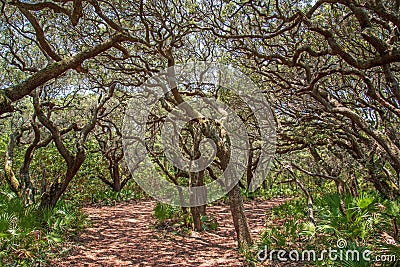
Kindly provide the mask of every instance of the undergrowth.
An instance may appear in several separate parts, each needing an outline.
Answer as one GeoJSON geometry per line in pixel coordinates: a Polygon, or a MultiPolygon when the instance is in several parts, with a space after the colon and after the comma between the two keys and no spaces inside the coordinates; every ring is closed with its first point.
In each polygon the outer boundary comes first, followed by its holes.
{"type": "Polygon", "coordinates": [[[80,209],[71,203],[64,201],[60,201],[53,210],[46,210],[42,211],[38,209],[38,205],[33,205],[29,207],[25,207],[23,201],[14,194],[10,193],[0,192],[0,266],[42,266],[46,265],[51,257],[53,251],[60,253],[63,242],[77,235],[80,231],[86,227],[88,221],[85,215],[81,213],[80,209]]]}

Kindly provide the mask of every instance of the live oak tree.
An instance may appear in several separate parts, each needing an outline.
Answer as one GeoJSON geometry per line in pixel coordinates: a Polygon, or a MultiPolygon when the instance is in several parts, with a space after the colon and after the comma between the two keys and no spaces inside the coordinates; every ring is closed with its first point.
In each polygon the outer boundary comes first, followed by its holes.
{"type": "Polygon", "coordinates": [[[106,104],[107,111],[102,117],[97,120],[97,126],[93,133],[95,141],[96,140],[99,147],[89,153],[100,153],[106,163],[108,171],[108,175],[99,174],[99,178],[107,185],[111,187],[113,191],[120,192],[132,178],[132,177],[124,160],[122,141],[122,134],[121,130],[123,121],[123,114],[125,113],[126,99],[129,99],[125,93],[119,91],[115,93],[113,99],[106,104]]]}
{"type": "Polygon", "coordinates": [[[292,164],[296,160],[297,171],[307,175],[334,181],[337,185],[339,194],[348,188],[353,192],[357,191],[354,176],[362,177],[388,198],[396,198],[399,194],[399,144],[398,129],[399,125],[398,70],[399,53],[398,46],[398,14],[399,4],[395,1],[327,1],[322,0],[314,3],[305,1],[282,1],[235,3],[226,4],[214,3],[207,9],[211,18],[201,29],[210,31],[222,41],[227,50],[233,51],[234,57],[252,77],[261,83],[271,100],[271,105],[275,108],[280,143],[277,153],[285,155],[293,151],[309,156],[315,167],[310,171],[310,161],[302,162],[297,155],[287,163],[292,164]],[[304,164],[304,168],[297,165],[304,164]]]}
{"type": "MultiPolygon", "coordinates": [[[[11,125],[11,132],[9,135],[9,139],[5,155],[4,167],[5,173],[5,177],[9,185],[11,190],[15,192],[18,196],[23,198],[25,205],[29,206],[35,202],[35,193],[38,191],[31,179],[30,173],[31,169],[30,168],[34,155],[38,149],[44,148],[52,142],[53,138],[50,136],[43,136],[42,130],[43,126],[37,122],[37,118],[36,113],[33,113],[32,117],[27,124],[17,125],[16,120],[14,118],[10,121],[11,125]],[[15,157],[14,155],[15,149],[20,146],[25,146],[23,155],[23,159],[19,169],[19,174],[14,174],[14,165],[15,157]]],[[[71,125],[60,130],[60,136],[64,135],[77,128],[75,124],[71,124],[71,125]]],[[[19,117],[16,113],[13,117],[19,117]]]]}
{"type": "Polygon", "coordinates": [[[85,121],[79,123],[77,122],[73,122],[77,135],[74,141],[75,145],[73,149],[69,148],[62,136],[62,130],[58,122],[52,120],[49,110],[45,112],[43,104],[41,104],[38,91],[33,96],[33,106],[38,119],[50,133],[55,146],[65,162],[66,167],[65,174],[62,174],[61,177],[55,177],[48,189],[42,194],[40,204],[41,208],[54,208],[54,207],[59,199],[66,190],[69,184],[81,167],[86,157],[86,150],[85,143],[87,142],[89,134],[93,131],[99,118],[103,116],[106,111],[104,105],[110,100],[114,93],[116,84],[112,84],[106,95],[99,97],[97,103],[90,107],[90,111],[85,121]]]}
{"type": "MultiPolygon", "coordinates": [[[[154,43],[165,67],[169,67],[170,73],[170,77],[166,81],[171,91],[171,96],[166,98],[171,108],[175,107],[184,103],[184,99],[187,92],[182,92],[174,81],[174,68],[178,63],[196,59],[213,55],[212,51],[212,47],[205,46],[206,55],[198,53],[198,46],[192,46],[196,39],[201,37],[194,34],[196,28],[193,22],[198,19],[197,14],[201,17],[201,14],[191,10],[192,19],[190,20],[187,15],[184,4],[177,3],[169,6],[164,3],[157,3],[156,7],[149,8],[150,2],[144,5],[141,20],[148,30],[156,32],[148,36],[147,39],[150,43],[154,43]],[[179,50],[186,45],[188,46],[188,51],[179,50]],[[171,14],[174,15],[172,20],[171,14]],[[193,56],[185,56],[188,54],[193,56]]],[[[252,241],[246,217],[244,211],[242,196],[238,185],[235,185],[228,194],[230,202],[232,216],[238,240],[240,246],[249,247],[252,243],[252,241]]],[[[219,160],[219,164],[218,168],[223,171],[226,169],[229,162],[229,154],[226,136],[222,134],[212,134],[208,131],[210,122],[206,121],[197,121],[197,126],[202,136],[212,139],[217,146],[217,152],[216,156],[219,160]]],[[[153,152],[154,160],[171,181],[178,183],[177,178],[182,175],[190,180],[189,183],[193,186],[198,186],[204,183],[203,179],[206,172],[190,173],[186,174],[178,173],[172,174],[167,171],[168,169],[159,158],[161,155],[156,155],[157,151],[149,150],[153,152]]],[[[200,215],[204,213],[204,208],[199,208],[193,207],[191,210],[196,229],[201,231],[200,215]]],[[[192,138],[191,146],[196,146],[199,139],[195,138],[196,132],[193,128],[191,132],[192,138]]],[[[186,147],[189,157],[195,157],[196,151],[192,151],[192,148],[186,147]]],[[[161,122],[160,118],[154,118],[154,122],[161,122]]],[[[168,105],[164,105],[163,108],[168,110],[168,105]]],[[[210,176],[212,176],[212,170],[209,168],[210,176]]],[[[196,112],[189,108],[188,112],[196,112]]],[[[192,96],[198,95],[196,91],[192,96]]],[[[188,144],[183,144],[184,147],[188,144]]]]}
{"type": "MultiPolygon", "coordinates": [[[[117,97],[130,97],[129,89],[140,85],[147,79],[163,69],[193,60],[216,60],[239,68],[256,82],[264,93],[274,111],[278,137],[277,158],[270,176],[273,183],[295,183],[302,189],[309,205],[309,218],[312,222],[312,187],[333,183],[339,195],[350,193],[357,196],[360,183],[370,185],[387,198],[396,199],[400,194],[400,144],[399,29],[400,25],[399,0],[367,0],[228,1],[118,1],[74,0],[26,2],[1,0],[0,9],[1,14],[0,55],[0,113],[2,122],[14,117],[12,127],[0,131],[8,136],[4,165],[4,175],[11,188],[29,204],[34,201],[35,183],[30,180],[29,173],[35,153],[54,144],[65,163],[65,172],[61,177],[56,177],[41,198],[42,207],[55,205],[83,163],[88,151],[84,145],[96,139],[108,165],[112,179],[106,181],[118,192],[128,180],[121,180],[122,157],[119,128],[122,118],[116,114],[125,111],[117,97]],[[22,165],[17,164],[15,151],[23,151],[22,165]],[[19,107],[25,101],[33,101],[34,108],[19,107]],[[85,109],[90,101],[94,102],[91,109],[85,109]],[[65,101],[62,109],[57,101],[65,101]],[[90,90],[82,94],[82,87],[90,90]],[[45,92],[53,92],[52,98],[45,92]]],[[[215,178],[225,169],[229,153],[229,143],[218,131],[212,136],[207,126],[217,127],[208,121],[197,121],[182,132],[182,151],[189,157],[197,157],[199,140],[206,137],[220,143],[215,164],[200,173],[184,173],[164,162],[162,151],[155,149],[156,139],[149,143],[154,162],[172,182],[190,182],[194,187],[215,178]]],[[[231,105],[246,124],[249,138],[253,140],[248,168],[240,183],[249,185],[259,157],[257,122],[248,116],[245,106],[236,96],[215,94],[214,97],[231,105]]],[[[235,229],[240,243],[245,246],[252,244],[238,185],[229,192],[235,229]]],[[[189,98],[203,96],[203,91],[183,91],[172,85],[173,90],[167,101],[172,108],[189,98]]],[[[204,208],[192,208],[196,229],[201,230],[200,216],[205,213],[204,208]]]]}

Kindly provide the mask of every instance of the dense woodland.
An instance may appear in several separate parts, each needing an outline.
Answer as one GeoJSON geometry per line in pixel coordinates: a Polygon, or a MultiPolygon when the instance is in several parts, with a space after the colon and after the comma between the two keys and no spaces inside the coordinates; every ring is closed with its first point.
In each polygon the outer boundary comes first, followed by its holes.
{"type": "MultiPolygon", "coordinates": [[[[239,253],[246,259],[247,264],[257,265],[257,249],[262,247],[321,248],[334,244],[338,238],[345,238],[351,247],[360,250],[368,248],[379,254],[396,255],[400,259],[399,233],[400,221],[400,0],[352,0],[180,1],[143,0],[135,1],[80,0],[0,1],[0,19],[0,130],[0,266],[45,266],[50,258],[59,256],[47,253],[87,227],[88,220],[78,207],[94,204],[109,205],[131,199],[139,201],[149,198],[135,183],[124,159],[123,142],[123,125],[124,115],[133,96],[132,90],[168,67],[195,61],[216,62],[234,67],[249,77],[258,86],[271,107],[276,128],[276,152],[263,185],[255,193],[248,190],[261,156],[259,125],[248,105],[236,95],[219,88],[187,88],[181,91],[176,85],[160,102],[159,111],[149,123],[147,145],[153,164],[163,177],[175,184],[197,186],[213,181],[227,168],[230,150],[228,138],[223,133],[223,127],[211,121],[191,121],[180,134],[181,152],[188,158],[198,158],[200,140],[206,137],[214,140],[217,150],[214,161],[206,170],[190,173],[182,171],[167,160],[159,139],[164,115],[183,102],[198,97],[210,97],[225,104],[238,114],[246,128],[251,148],[246,171],[239,182],[219,201],[229,205],[239,253]],[[243,203],[257,199],[266,200],[285,196],[289,201],[267,213],[267,223],[264,231],[257,239],[251,236],[243,203]]],[[[185,232],[215,231],[219,223],[208,214],[206,206],[182,208],[157,203],[153,215],[164,226],[178,221],[185,232]]],[[[334,262],[326,260],[308,266],[378,266],[371,262],[353,261],[334,262]]],[[[382,266],[397,266],[395,261],[382,266]]]]}

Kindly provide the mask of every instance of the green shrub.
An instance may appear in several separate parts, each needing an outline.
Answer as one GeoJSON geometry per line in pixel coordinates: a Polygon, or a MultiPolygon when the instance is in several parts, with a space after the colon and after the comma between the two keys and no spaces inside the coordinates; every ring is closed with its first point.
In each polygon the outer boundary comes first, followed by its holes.
{"type": "Polygon", "coordinates": [[[329,234],[335,233],[338,237],[342,237],[353,240],[359,239],[364,240],[371,238],[375,233],[379,224],[383,219],[381,214],[377,207],[379,203],[379,197],[376,195],[363,192],[357,197],[346,196],[342,198],[345,208],[344,213],[340,208],[340,196],[336,194],[327,195],[318,201],[319,215],[321,219],[320,228],[326,231],[329,234]]]}
{"type": "Polygon", "coordinates": [[[182,216],[182,211],[180,207],[171,206],[166,204],[161,203],[157,203],[156,207],[154,209],[154,214],[157,220],[161,222],[162,222],[168,219],[176,218],[182,216]]]}
{"type": "Polygon", "coordinates": [[[76,234],[85,227],[87,222],[86,217],[82,214],[78,208],[70,203],[60,201],[53,210],[39,211],[36,205],[25,208],[22,200],[12,193],[0,192],[0,242],[1,246],[0,261],[1,266],[35,266],[45,265],[48,259],[47,255],[53,247],[60,245],[67,238],[76,234]]]}
{"type": "Polygon", "coordinates": [[[136,200],[145,198],[145,196],[143,192],[138,190],[132,189],[127,189],[129,188],[124,189],[119,192],[115,192],[109,188],[104,189],[106,190],[102,190],[95,193],[91,196],[91,203],[104,205],[108,205],[108,206],[117,204],[117,203],[125,201],[136,200]]]}

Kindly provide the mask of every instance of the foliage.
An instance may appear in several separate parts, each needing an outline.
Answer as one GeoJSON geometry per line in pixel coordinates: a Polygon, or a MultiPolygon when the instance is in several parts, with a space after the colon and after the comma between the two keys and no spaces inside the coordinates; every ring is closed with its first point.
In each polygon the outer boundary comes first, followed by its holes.
{"type": "Polygon", "coordinates": [[[242,190],[243,194],[246,199],[250,199],[250,200],[255,198],[264,199],[271,199],[285,197],[295,197],[299,196],[299,191],[297,188],[290,185],[285,185],[283,184],[279,185],[275,185],[273,184],[269,187],[264,187],[262,186],[252,193],[247,190],[242,190]]]}
{"type": "Polygon", "coordinates": [[[382,216],[377,207],[379,199],[376,195],[366,193],[365,191],[360,196],[353,198],[349,196],[344,198],[346,209],[345,214],[340,209],[340,204],[341,198],[337,194],[324,196],[322,200],[320,209],[321,223],[320,227],[328,234],[340,234],[341,237],[352,239],[359,239],[363,240],[371,238],[379,226],[379,223],[383,220],[382,216]]]}
{"type": "MultiPolygon", "coordinates": [[[[247,109],[253,103],[243,103],[222,88],[177,86],[176,91],[159,101],[160,113],[153,112],[146,143],[158,170],[169,180],[181,185],[188,185],[190,174],[178,170],[165,156],[159,136],[167,113],[183,101],[211,97],[228,105],[246,123],[251,151],[242,193],[249,200],[256,198],[292,197],[291,202],[273,210],[261,243],[279,246],[297,244],[318,247],[327,246],[339,238],[351,239],[357,248],[383,248],[398,254],[398,245],[385,244],[384,237],[398,243],[400,215],[400,134],[400,74],[399,1],[332,0],[326,1],[297,0],[249,1],[78,1],[33,2],[25,1],[2,1],[0,11],[0,167],[1,212],[0,219],[0,237],[3,241],[2,261],[31,258],[37,244],[46,243],[45,247],[57,244],[64,232],[82,219],[71,211],[81,203],[93,202],[105,205],[144,197],[143,192],[130,182],[121,193],[121,181],[131,179],[123,161],[120,129],[128,100],[135,96],[133,88],[144,84],[147,79],[167,66],[192,61],[217,61],[239,69],[257,84],[272,108],[277,130],[276,156],[265,186],[254,193],[249,193],[245,186],[260,161],[259,133],[262,129],[247,109]],[[39,204],[26,206],[33,195],[39,204]],[[12,189],[20,198],[10,194],[12,189]],[[7,179],[11,189],[4,184],[7,179]],[[246,107],[239,112],[242,103],[246,107]]],[[[200,134],[206,128],[193,119],[180,134],[180,148],[187,158],[195,158],[199,149],[192,149],[204,137],[200,134]],[[201,138],[190,139],[189,131],[201,138]]],[[[205,184],[221,174],[223,159],[230,158],[226,151],[229,138],[219,130],[220,136],[213,141],[219,148],[217,157],[202,178],[205,184]]],[[[188,227],[193,220],[187,211],[158,205],[154,214],[161,223],[171,222],[188,227]]],[[[214,228],[213,219],[205,216],[201,218],[206,229],[214,228]]]]}
{"type": "Polygon", "coordinates": [[[0,241],[1,245],[0,260],[0,265],[15,266],[40,266],[46,264],[49,259],[48,255],[56,248],[61,248],[61,243],[73,236],[78,234],[87,224],[87,219],[75,206],[67,202],[59,202],[54,210],[39,211],[36,204],[26,209],[23,202],[12,193],[7,193],[1,190],[0,195],[0,241]]]}
{"type": "MultiPolygon", "coordinates": [[[[174,233],[182,232],[185,233],[190,233],[193,221],[192,218],[188,212],[188,210],[185,210],[180,207],[172,206],[165,204],[161,203],[157,203],[154,209],[154,215],[158,222],[157,224],[158,228],[163,229],[167,229],[172,227],[174,233]]],[[[216,219],[210,216],[202,215],[201,218],[203,230],[208,231],[213,231],[217,230],[219,225],[216,219]]]]}
{"type": "Polygon", "coordinates": [[[157,203],[156,207],[154,209],[154,214],[158,221],[162,222],[166,220],[181,216],[182,212],[181,208],[180,207],[172,206],[165,204],[161,203],[157,203]]]}
{"type": "MultiPolygon", "coordinates": [[[[306,203],[301,199],[293,199],[272,209],[267,215],[270,218],[258,244],[258,249],[262,249],[266,246],[271,249],[280,249],[297,250],[312,249],[319,251],[329,248],[336,249],[338,239],[347,240],[348,246],[342,249],[357,250],[361,253],[367,249],[373,252],[371,259],[378,255],[395,255],[398,260],[400,245],[394,244],[393,219],[398,217],[398,201],[385,200],[375,192],[362,191],[359,196],[353,197],[349,195],[342,196],[330,193],[321,193],[315,199],[316,215],[314,224],[306,220],[306,203]],[[345,214],[340,210],[341,199],[345,207],[345,214]]],[[[314,262],[319,266],[360,266],[373,266],[373,262],[368,262],[360,258],[360,262],[343,259],[332,262],[328,257],[320,262],[314,262]]]]}
{"type": "Polygon", "coordinates": [[[106,205],[114,205],[120,202],[125,202],[133,200],[138,200],[146,198],[143,192],[143,191],[132,189],[128,189],[128,188],[119,192],[116,192],[109,188],[107,188],[103,191],[93,192],[91,195],[91,203],[95,204],[106,205]]]}
{"type": "Polygon", "coordinates": [[[182,208],[161,203],[157,203],[154,209],[154,215],[157,220],[156,225],[155,223],[155,228],[165,233],[167,233],[187,235],[191,233],[191,225],[193,222],[193,220],[189,213],[182,210],[182,208]]]}
{"type": "Polygon", "coordinates": [[[203,225],[203,230],[208,231],[216,231],[218,229],[219,225],[216,219],[215,218],[203,215],[202,217],[201,215],[202,227],[203,225]]]}

